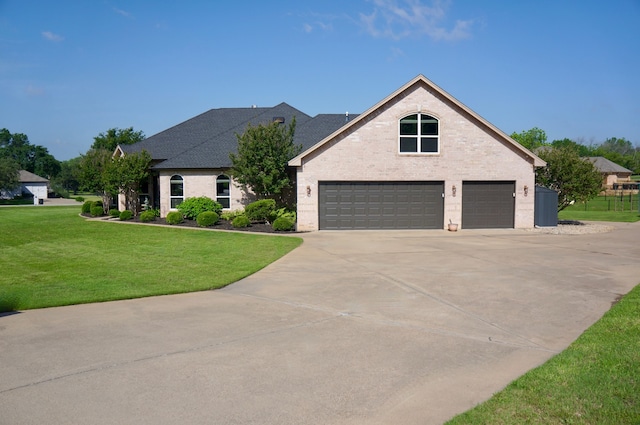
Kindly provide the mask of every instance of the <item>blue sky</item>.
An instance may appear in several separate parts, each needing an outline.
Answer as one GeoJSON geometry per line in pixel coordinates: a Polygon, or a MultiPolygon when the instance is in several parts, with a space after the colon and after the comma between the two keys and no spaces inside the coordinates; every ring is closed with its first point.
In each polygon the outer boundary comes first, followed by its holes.
{"type": "Polygon", "coordinates": [[[640,145],[640,0],[476,1],[472,0],[228,1],[186,1],[86,0],[68,1],[0,0],[0,128],[27,135],[31,143],[44,146],[60,161],[85,153],[97,135],[111,128],[133,127],[149,136],[210,109],[224,107],[272,106],[284,101],[310,115],[321,113],[361,113],[421,73],[508,134],[540,126],[552,140],[566,137],[596,144],[610,137],[623,137],[640,145]]]}

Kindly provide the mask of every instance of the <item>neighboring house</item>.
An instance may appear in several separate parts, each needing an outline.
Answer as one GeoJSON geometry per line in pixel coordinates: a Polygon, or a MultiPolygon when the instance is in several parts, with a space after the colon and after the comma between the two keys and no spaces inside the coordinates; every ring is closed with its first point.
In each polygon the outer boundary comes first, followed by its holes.
{"type": "Polygon", "coordinates": [[[48,190],[49,180],[34,174],[25,170],[19,170],[19,185],[15,190],[8,192],[3,192],[1,196],[10,199],[20,195],[32,196],[38,199],[48,199],[48,190]]]}
{"type": "Polygon", "coordinates": [[[630,178],[633,172],[603,157],[587,157],[588,160],[593,163],[595,167],[603,176],[603,185],[604,189],[613,189],[614,185],[624,182],[630,182],[630,178]]]}
{"type": "Polygon", "coordinates": [[[444,229],[449,222],[459,223],[462,228],[530,228],[534,226],[535,168],[544,166],[545,162],[427,79],[420,75],[359,116],[336,114],[311,117],[283,103],[273,108],[229,108],[212,110],[133,145],[117,147],[116,154],[147,150],[153,158],[152,173],[148,194],[152,203],[159,206],[163,217],[184,198],[194,196],[209,196],[231,209],[242,208],[251,198],[229,179],[229,153],[237,150],[236,134],[241,134],[249,123],[255,124],[283,118],[287,124],[294,115],[297,121],[295,143],[302,144],[304,151],[288,163],[296,172],[297,229],[301,231],[332,229],[444,229]]]}

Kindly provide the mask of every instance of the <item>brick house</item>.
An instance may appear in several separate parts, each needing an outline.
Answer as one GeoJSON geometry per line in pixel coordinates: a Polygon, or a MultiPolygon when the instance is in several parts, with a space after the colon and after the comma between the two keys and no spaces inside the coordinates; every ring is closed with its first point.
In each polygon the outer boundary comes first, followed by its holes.
{"type": "Polygon", "coordinates": [[[252,199],[250,195],[242,192],[225,174],[231,165],[228,156],[237,146],[235,134],[243,132],[247,123],[267,122],[276,118],[288,122],[295,115],[297,122],[295,142],[303,145],[303,152],[289,162],[296,175],[297,226],[300,231],[356,229],[444,229],[449,222],[460,224],[461,228],[529,228],[534,226],[535,168],[546,165],[542,160],[423,76],[419,75],[364,113],[356,116],[337,114],[309,116],[285,104],[270,108],[237,108],[213,110],[131,146],[117,147],[117,155],[147,149],[154,160],[150,195],[159,205],[163,216],[183,198],[193,196],[209,196],[231,209],[240,208],[252,199]]]}

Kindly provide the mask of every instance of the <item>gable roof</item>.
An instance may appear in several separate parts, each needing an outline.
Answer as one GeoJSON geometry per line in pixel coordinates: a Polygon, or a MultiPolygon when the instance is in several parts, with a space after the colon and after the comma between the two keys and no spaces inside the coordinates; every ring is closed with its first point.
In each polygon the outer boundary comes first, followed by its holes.
{"type": "Polygon", "coordinates": [[[546,162],[511,138],[505,133],[487,121],[451,95],[422,75],[419,75],[369,109],[355,118],[326,137],[288,162],[290,166],[302,166],[302,159],[343,133],[347,132],[361,121],[374,114],[380,109],[392,101],[402,93],[414,86],[420,85],[424,85],[473,118],[482,127],[494,134],[515,150],[522,153],[531,160],[533,166],[538,167],[546,166],[546,162]]]}
{"type": "Polygon", "coordinates": [[[618,164],[603,157],[587,157],[588,160],[593,163],[596,169],[600,172],[606,174],[627,174],[631,175],[632,171],[623,167],[618,164]]]}
{"type": "Polygon", "coordinates": [[[146,150],[151,156],[154,164],[153,169],[204,169],[227,168],[232,165],[228,154],[237,152],[237,134],[242,134],[249,125],[268,124],[276,118],[284,118],[285,126],[296,118],[296,128],[293,142],[302,145],[305,150],[332,132],[337,128],[345,124],[345,116],[337,114],[325,114],[312,117],[283,102],[273,107],[227,108],[213,109],[132,145],[122,145],[117,148],[124,154],[146,150]]]}
{"type": "Polygon", "coordinates": [[[19,170],[19,182],[22,183],[48,183],[49,181],[48,179],[44,178],[25,170],[19,170]]]}

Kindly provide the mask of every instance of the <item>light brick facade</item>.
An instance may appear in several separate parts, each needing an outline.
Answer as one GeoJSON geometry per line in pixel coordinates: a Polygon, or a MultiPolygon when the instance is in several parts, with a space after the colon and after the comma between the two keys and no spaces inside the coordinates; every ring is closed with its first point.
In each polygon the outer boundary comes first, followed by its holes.
{"type": "Polygon", "coordinates": [[[421,77],[364,114],[338,134],[326,140],[321,146],[311,149],[292,160],[291,165],[297,166],[297,195],[298,231],[311,231],[319,229],[318,198],[319,181],[445,181],[443,229],[448,222],[461,223],[463,190],[463,181],[514,181],[516,189],[514,227],[519,228],[529,228],[534,226],[534,194],[535,180],[534,165],[539,158],[515,145],[511,139],[436,87],[431,86],[427,80],[421,77]],[[416,112],[431,115],[439,120],[440,137],[438,154],[399,154],[399,119],[416,112]],[[457,189],[454,197],[452,189],[454,185],[457,189]]]}
{"type": "MultiPolygon", "coordinates": [[[[216,191],[216,181],[219,175],[224,175],[229,176],[229,174],[223,170],[170,170],[159,173],[160,201],[160,213],[163,218],[171,211],[170,181],[172,176],[177,175],[183,177],[183,198],[198,197],[206,196],[216,201],[218,195],[216,191]]],[[[254,198],[246,194],[231,179],[230,192],[230,210],[236,210],[242,208],[254,198]]]]}

